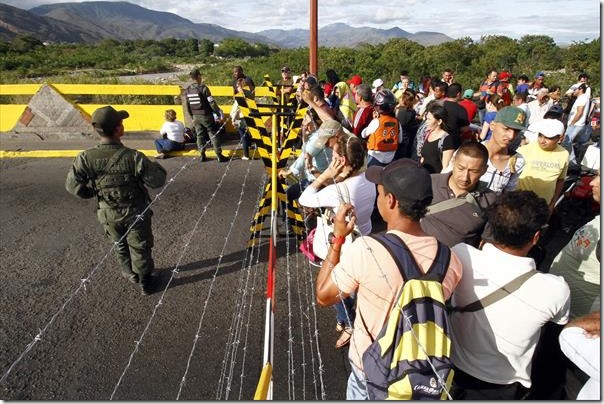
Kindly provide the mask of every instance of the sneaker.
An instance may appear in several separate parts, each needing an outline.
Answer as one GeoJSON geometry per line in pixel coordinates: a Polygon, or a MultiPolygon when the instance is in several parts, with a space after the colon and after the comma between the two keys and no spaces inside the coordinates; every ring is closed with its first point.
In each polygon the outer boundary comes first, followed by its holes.
{"type": "Polygon", "coordinates": [[[241,160],[248,160],[251,159],[247,156],[242,156],[241,160]]]}
{"type": "Polygon", "coordinates": [[[218,153],[217,156],[217,160],[220,162],[228,162],[229,160],[230,159],[221,153],[218,153]]]}
{"type": "Polygon", "coordinates": [[[165,155],[164,153],[160,153],[158,154],[153,158],[158,159],[165,159],[165,155]]]}

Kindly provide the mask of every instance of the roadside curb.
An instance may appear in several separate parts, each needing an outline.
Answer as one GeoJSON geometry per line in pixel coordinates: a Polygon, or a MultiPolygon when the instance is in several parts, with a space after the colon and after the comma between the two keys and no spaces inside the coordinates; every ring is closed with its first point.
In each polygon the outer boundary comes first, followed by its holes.
{"type": "MultiPolygon", "coordinates": [[[[0,150],[0,159],[9,158],[73,158],[84,149],[80,150],[38,150],[20,151],[0,150]]],[[[189,150],[187,151],[175,151],[167,154],[168,157],[199,157],[200,154],[198,150],[189,150]]],[[[242,157],[243,154],[241,150],[235,150],[223,149],[222,153],[226,156],[230,158],[231,156],[242,157]]],[[[148,157],[154,158],[153,157],[158,154],[156,150],[149,149],[145,150],[138,150],[148,157]]],[[[212,158],[216,158],[216,153],[212,150],[206,150],[206,156],[212,158]]],[[[252,153],[251,159],[256,159],[260,158],[257,153],[252,153]]]]}

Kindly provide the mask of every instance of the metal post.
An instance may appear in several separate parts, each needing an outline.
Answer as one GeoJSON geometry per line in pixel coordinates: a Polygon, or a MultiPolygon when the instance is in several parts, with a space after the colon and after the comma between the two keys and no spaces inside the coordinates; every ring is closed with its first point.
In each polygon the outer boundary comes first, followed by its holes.
{"type": "Polygon", "coordinates": [[[318,71],[318,22],[317,24],[318,16],[318,0],[310,0],[310,32],[309,55],[309,69],[312,74],[317,75],[318,71]]]}

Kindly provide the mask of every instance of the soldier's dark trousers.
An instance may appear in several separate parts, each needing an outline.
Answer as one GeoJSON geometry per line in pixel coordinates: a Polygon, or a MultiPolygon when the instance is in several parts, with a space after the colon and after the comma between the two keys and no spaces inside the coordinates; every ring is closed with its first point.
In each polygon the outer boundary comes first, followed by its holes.
{"type": "Polygon", "coordinates": [[[115,250],[123,272],[128,275],[135,273],[141,279],[152,272],[154,268],[154,264],[152,256],[153,239],[151,219],[152,214],[147,212],[142,219],[135,222],[137,215],[118,221],[113,221],[108,218],[101,222],[104,228],[106,234],[110,240],[116,243],[115,250]],[[132,229],[128,230],[132,224],[132,229]]]}
{"type": "Polygon", "coordinates": [[[193,115],[193,123],[197,136],[197,146],[200,151],[205,151],[208,138],[212,144],[214,150],[217,156],[222,153],[220,138],[218,134],[219,127],[212,116],[202,115],[193,115]]]}

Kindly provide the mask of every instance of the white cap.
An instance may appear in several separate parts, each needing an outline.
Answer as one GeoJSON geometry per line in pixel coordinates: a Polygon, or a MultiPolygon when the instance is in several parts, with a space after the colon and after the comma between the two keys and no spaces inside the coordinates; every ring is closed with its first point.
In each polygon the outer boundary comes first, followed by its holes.
{"type": "Polygon", "coordinates": [[[375,94],[379,86],[383,86],[384,84],[383,80],[380,78],[378,78],[374,80],[372,84],[372,93],[375,94]]]}
{"type": "Polygon", "coordinates": [[[383,80],[380,78],[378,78],[374,80],[372,84],[373,89],[375,89],[380,86],[383,86],[384,84],[383,80]]]}
{"type": "Polygon", "coordinates": [[[560,135],[564,134],[564,126],[562,122],[556,119],[551,119],[543,119],[534,123],[531,127],[532,131],[538,134],[542,134],[544,136],[548,138],[553,138],[560,135]]]}

